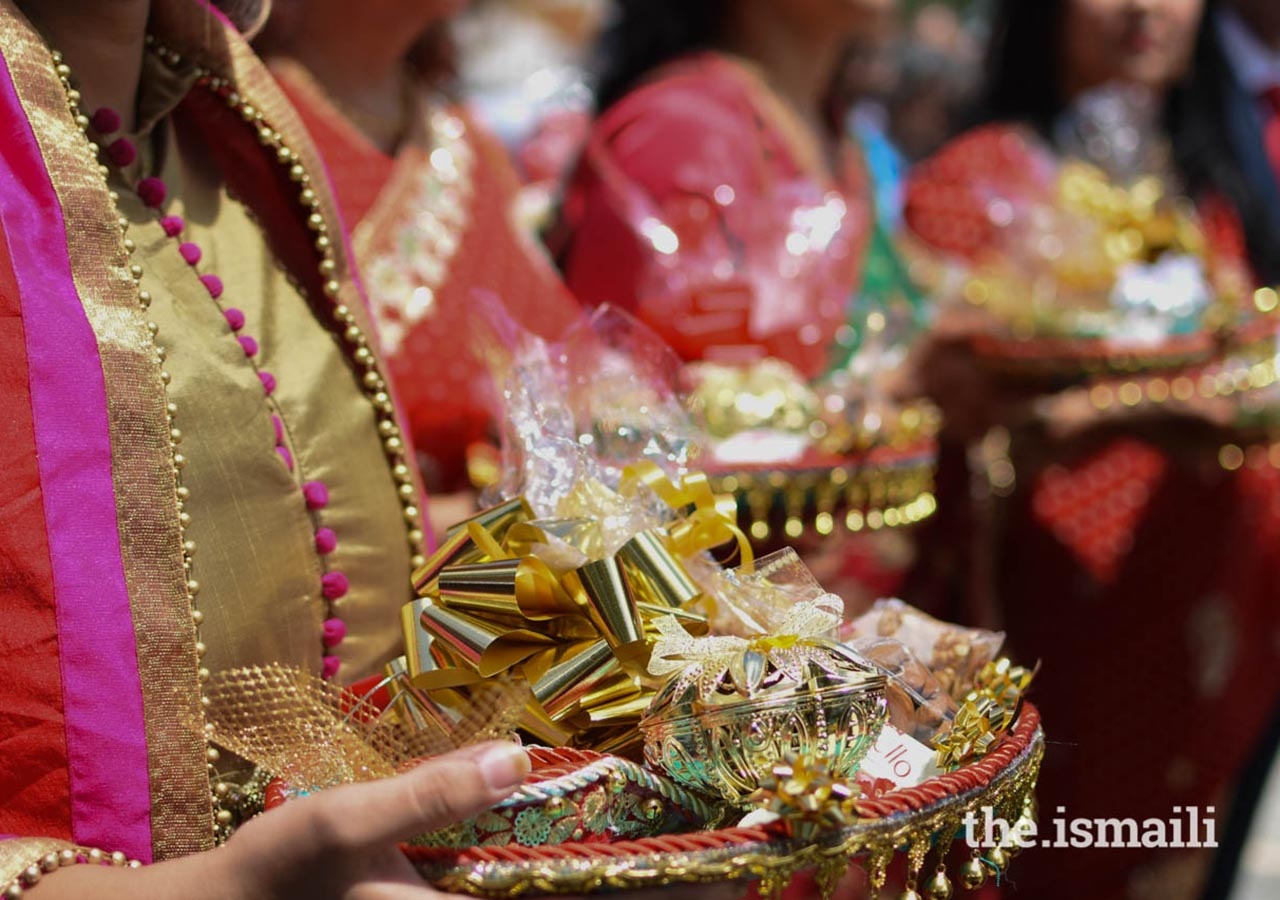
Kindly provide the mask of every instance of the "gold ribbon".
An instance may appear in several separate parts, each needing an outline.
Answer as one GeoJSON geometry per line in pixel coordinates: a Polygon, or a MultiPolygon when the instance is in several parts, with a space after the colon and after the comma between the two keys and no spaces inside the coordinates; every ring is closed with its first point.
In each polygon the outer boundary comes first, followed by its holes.
{"type": "Polygon", "coordinates": [[[754,569],[754,558],[749,539],[737,526],[737,500],[732,494],[716,495],[705,473],[695,472],[682,476],[678,482],[672,482],[661,468],[647,459],[627,467],[623,473],[620,491],[623,497],[633,496],[640,487],[648,488],[675,512],[692,506],[692,511],[675,522],[669,529],[671,547],[678,556],[692,556],[730,542],[736,542],[741,561],[739,568],[748,573],[754,569]]]}
{"type": "Polygon", "coordinates": [[[455,610],[499,616],[518,616],[535,622],[581,613],[581,608],[561,586],[559,578],[541,561],[533,557],[522,559],[502,559],[478,563],[450,566],[440,573],[438,581],[438,596],[442,604],[455,610]]]}
{"type": "Polygon", "coordinates": [[[975,686],[958,710],[949,730],[934,741],[938,767],[950,770],[984,756],[1008,730],[1016,719],[1024,693],[1033,680],[1037,670],[1014,666],[1007,657],[986,664],[975,679],[975,686]]]}
{"type": "Polygon", "coordinates": [[[792,838],[810,842],[822,834],[848,827],[857,819],[853,803],[861,796],[860,788],[851,779],[835,777],[829,762],[823,758],[794,753],[773,766],[769,774],[760,780],[760,787],[747,798],[749,802],[779,817],[787,827],[792,838]]]}
{"type": "Polygon", "coordinates": [[[673,482],[653,461],[645,460],[626,467],[622,472],[622,497],[634,497],[636,490],[645,486],[676,512],[692,506],[692,511],[671,526],[671,545],[678,556],[692,556],[734,541],[741,558],[740,569],[746,572],[754,571],[754,558],[750,540],[737,525],[737,499],[731,494],[716,494],[705,472],[692,472],[673,482]]]}
{"type": "MultiPolygon", "coordinates": [[[[404,607],[403,615],[409,683],[418,690],[467,689],[509,672],[522,676],[533,690],[522,724],[540,739],[621,747],[636,739],[635,725],[653,693],[640,677],[648,663],[657,619],[670,616],[705,634],[706,618],[686,608],[702,591],[680,561],[668,529],[650,529],[630,536],[616,555],[587,558],[601,543],[601,522],[582,515],[532,522],[528,505],[516,499],[451,527],[442,546],[414,577],[423,596],[404,607]]],[[[637,503],[597,483],[581,484],[578,501],[625,516],[623,506],[637,503]]]]}

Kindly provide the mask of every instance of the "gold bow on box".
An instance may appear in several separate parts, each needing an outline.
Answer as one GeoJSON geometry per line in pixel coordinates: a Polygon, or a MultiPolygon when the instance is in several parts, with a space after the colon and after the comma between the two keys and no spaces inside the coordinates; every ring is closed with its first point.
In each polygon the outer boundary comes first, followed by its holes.
{"type": "Polygon", "coordinates": [[[1023,697],[1038,670],[1014,666],[1007,657],[986,664],[976,677],[974,690],[970,692],[957,712],[949,730],[934,741],[938,767],[951,770],[984,756],[1010,728],[1017,717],[1023,697]]]}
{"type": "Polygon", "coordinates": [[[657,466],[646,464],[628,469],[618,492],[597,481],[582,482],[557,505],[555,518],[535,520],[530,506],[519,497],[453,526],[439,549],[413,577],[421,598],[406,605],[401,618],[407,640],[404,667],[414,688],[429,692],[463,690],[506,673],[521,675],[533,689],[521,725],[541,741],[617,753],[640,741],[635,726],[654,692],[645,678],[656,618],[674,615],[690,629],[705,634],[706,618],[689,607],[703,592],[681,560],[734,539],[751,567],[750,548],[734,522],[732,502],[715,496],[699,473],[672,483],[657,466]],[[667,510],[660,527],[645,512],[646,500],[667,510]]]}

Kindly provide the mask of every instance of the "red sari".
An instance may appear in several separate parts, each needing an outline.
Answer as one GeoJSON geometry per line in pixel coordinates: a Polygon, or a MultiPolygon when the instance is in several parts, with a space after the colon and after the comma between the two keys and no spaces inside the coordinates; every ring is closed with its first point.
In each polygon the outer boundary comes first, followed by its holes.
{"type": "Polygon", "coordinates": [[[608,302],[627,308],[652,327],[684,358],[739,364],[768,356],[784,359],[809,378],[825,374],[858,284],[872,220],[864,173],[851,147],[845,146],[833,180],[822,150],[802,137],[807,131],[750,65],[715,53],[700,53],[675,61],[607,110],[595,124],[565,199],[561,227],[553,241],[569,288],[587,306],[608,302]]]}
{"type": "Polygon", "coordinates": [[[486,365],[478,352],[477,299],[497,298],[520,326],[552,339],[577,318],[580,309],[563,287],[552,266],[516,228],[513,209],[519,183],[502,147],[459,109],[443,104],[424,88],[419,93],[411,130],[394,157],[379,150],[328,101],[320,88],[295,64],[277,63],[272,68],[322,150],[353,240],[353,247],[390,359],[390,367],[430,484],[445,491],[466,486],[466,447],[490,436],[494,407],[486,365]]]}
{"type": "MultiPolygon", "coordinates": [[[[1215,807],[1221,839],[1234,787],[1280,695],[1280,473],[1256,454],[1232,472],[1218,465],[1218,443],[1186,423],[1145,430],[1122,420],[1069,440],[1057,440],[1036,427],[1014,431],[1010,454],[1018,478],[1012,495],[996,503],[993,525],[983,539],[991,558],[991,592],[1013,651],[1022,659],[1044,662],[1033,692],[1052,733],[1039,788],[1042,834],[1056,817],[1169,819],[1177,806],[1215,807]]],[[[997,251],[997,235],[987,216],[987,184],[1010,188],[1037,164],[1022,131],[996,125],[963,136],[917,170],[907,192],[906,220],[916,236],[945,257],[973,262],[997,251]]],[[[1161,849],[1037,849],[1020,856],[1012,872],[1017,897],[1197,897],[1209,854],[1161,849]]],[[[1219,256],[1241,255],[1243,241],[1219,206],[1204,204],[1200,221],[1219,256]]],[[[967,485],[940,499],[940,507],[967,503],[967,485]]]]}

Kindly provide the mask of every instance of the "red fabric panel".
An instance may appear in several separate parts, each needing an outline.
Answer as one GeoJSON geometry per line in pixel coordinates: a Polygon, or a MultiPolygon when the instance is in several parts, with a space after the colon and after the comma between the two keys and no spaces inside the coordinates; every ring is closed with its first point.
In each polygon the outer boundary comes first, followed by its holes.
{"type": "Polygon", "coordinates": [[[4,238],[0,236],[0,561],[0,834],[70,838],[69,780],[63,718],[57,630],[52,575],[36,456],[23,328],[16,285],[4,238]]]}
{"type": "Polygon", "coordinates": [[[871,217],[863,165],[853,154],[845,154],[837,179],[817,175],[803,133],[774,109],[781,103],[737,64],[709,52],[674,62],[611,107],[596,121],[579,165],[567,188],[560,221],[548,242],[558,256],[568,288],[588,307],[609,303],[631,311],[685,359],[740,364],[768,356],[785,360],[807,378],[818,378],[829,366],[828,350],[848,316],[848,302],[859,283],[871,217]],[[807,231],[814,215],[824,219],[836,194],[847,211],[820,240],[821,250],[794,249],[793,238],[807,231]],[[665,244],[655,243],[654,234],[665,234],[665,244]]]}
{"type": "MultiPolygon", "coordinates": [[[[595,121],[586,151],[566,189],[561,221],[549,241],[560,258],[568,286],[585,305],[614,304],[645,316],[641,287],[646,269],[652,265],[653,250],[637,239],[635,211],[619,204],[636,190],[668,216],[686,244],[691,236],[696,244],[724,231],[741,232],[730,219],[762,213],[762,201],[778,180],[799,175],[786,150],[761,119],[741,77],[715,61],[697,59],[674,64],[670,73],[628,94],[595,121]],[[737,209],[718,210],[709,197],[720,184],[732,186],[738,195],[737,209]],[[595,165],[596,154],[609,162],[595,165]]],[[[737,342],[736,324],[686,344],[675,330],[647,319],[684,359],[700,359],[707,345],[737,342]]]]}
{"type": "MultiPolygon", "coordinates": [[[[488,364],[477,355],[477,296],[495,297],[517,325],[545,338],[558,339],[581,314],[580,307],[560,281],[549,262],[525,244],[512,225],[511,213],[518,184],[504,149],[469,120],[470,145],[475,152],[470,218],[445,280],[437,292],[435,312],[414,325],[390,361],[390,371],[411,424],[415,445],[433,460],[436,484],[444,490],[466,486],[466,446],[493,436],[493,413],[499,402],[492,390],[488,364]]],[[[349,173],[331,163],[333,175],[340,192],[349,173]]]]}
{"type": "Polygon", "coordinates": [[[351,139],[349,127],[324,115],[320,109],[308,102],[308,93],[292,87],[287,79],[281,79],[280,87],[291,101],[316,145],[321,149],[346,226],[352,230],[361,222],[378,200],[379,194],[393,173],[394,160],[369,143],[357,143],[351,139]]]}
{"type": "Polygon", "coordinates": [[[1043,172],[1037,172],[1037,163],[1026,134],[1009,125],[992,125],[973,130],[953,140],[938,153],[915,167],[905,188],[904,217],[911,232],[935,250],[973,262],[981,261],[988,255],[1000,250],[1000,228],[992,222],[987,207],[988,193],[994,185],[996,197],[1018,197],[1043,193],[1043,172]]]}
{"type": "MultiPolygon", "coordinates": [[[[580,316],[580,307],[564,287],[549,261],[527,246],[512,224],[512,210],[520,184],[503,147],[475,122],[467,118],[468,143],[476,155],[472,176],[469,218],[456,253],[450,258],[447,280],[437,289],[434,312],[413,324],[399,349],[389,356],[388,369],[411,429],[414,444],[426,458],[424,468],[431,490],[453,490],[467,486],[466,447],[493,437],[493,413],[498,401],[491,390],[488,365],[476,354],[477,295],[495,297],[518,325],[548,339],[558,338],[580,316]]],[[[283,86],[321,150],[346,224],[353,230],[371,210],[394,171],[397,162],[367,142],[353,139],[351,127],[336,120],[305,91],[290,90],[286,79],[283,86]]]]}

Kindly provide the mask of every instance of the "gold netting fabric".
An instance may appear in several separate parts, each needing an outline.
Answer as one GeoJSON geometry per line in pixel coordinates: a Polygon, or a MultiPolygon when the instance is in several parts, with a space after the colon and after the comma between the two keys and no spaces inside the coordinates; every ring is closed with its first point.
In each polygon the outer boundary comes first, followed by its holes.
{"type": "Polygon", "coordinates": [[[393,704],[381,710],[372,701],[308,673],[281,664],[226,670],[210,679],[205,692],[210,702],[206,715],[211,740],[283,780],[293,790],[310,791],[345,783],[369,781],[390,776],[416,761],[486,740],[509,738],[528,699],[528,685],[501,679],[471,694],[462,710],[445,706],[390,680],[393,704]]]}

